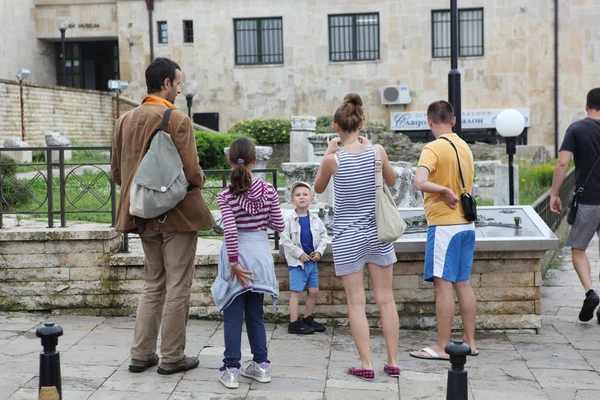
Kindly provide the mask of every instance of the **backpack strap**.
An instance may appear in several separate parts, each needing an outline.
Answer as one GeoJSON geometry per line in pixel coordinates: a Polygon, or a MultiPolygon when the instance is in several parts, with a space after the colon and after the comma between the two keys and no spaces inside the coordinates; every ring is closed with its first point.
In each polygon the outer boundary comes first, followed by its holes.
{"type": "Polygon", "coordinates": [[[159,130],[168,133],[168,126],[169,120],[171,113],[173,110],[171,108],[167,108],[163,115],[160,127],[156,130],[153,132],[148,141],[146,152],[150,149],[151,144],[155,136],[158,132],[159,130]]]}
{"type": "Polygon", "coordinates": [[[168,109],[164,112],[160,129],[165,132],[168,133],[168,124],[171,113],[173,110],[170,108],[166,108],[168,109]]]}

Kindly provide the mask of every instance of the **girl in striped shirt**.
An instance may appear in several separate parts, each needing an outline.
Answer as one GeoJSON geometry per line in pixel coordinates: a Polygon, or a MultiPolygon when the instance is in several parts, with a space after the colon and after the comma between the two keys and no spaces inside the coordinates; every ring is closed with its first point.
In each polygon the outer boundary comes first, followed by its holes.
{"type": "Polygon", "coordinates": [[[396,181],[396,175],[388,160],[385,150],[379,145],[371,145],[366,138],[359,136],[365,117],[362,100],[357,93],[348,93],[334,115],[334,127],[340,137],[331,140],[323,158],[314,183],[315,193],[322,193],[333,176],[335,199],[332,250],[336,275],[342,277],[346,295],[351,330],[361,361],[361,366],[350,368],[349,373],[364,379],[373,379],[375,375],[370,350],[369,327],[366,315],[366,298],[364,286],[364,266],[367,266],[376,304],[381,316],[381,322],[388,355],[383,371],[390,376],[399,376],[400,372],[398,365],[399,319],[392,289],[393,273],[393,264],[397,261],[393,244],[378,242],[375,220],[375,152],[379,153],[383,169],[383,177],[387,186],[393,186],[396,181]]]}
{"type": "Polygon", "coordinates": [[[270,382],[269,363],[267,356],[267,344],[263,313],[264,294],[271,294],[274,305],[279,293],[279,285],[275,275],[272,251],[267,234],[267,228],[282,232],[284,228],[284,220],[282,215],[277,192],[271,184],[252,176],[252,170],[256,160],[255,147],[250,139],[244,137],[234,140],[230,147],[228,161],[233,167],[230,185],[220,192],[217,199],[222,216],[224,231],[224,241],[218,266],[218,275],[211,289],[216,305],[223,313],[225,348],[219,381],[228,388],[239,388],[239,374],[263,383],[270,382]],[[244,316],[253,358],[245,367],[241,369],[241,339],[244,316]]]}

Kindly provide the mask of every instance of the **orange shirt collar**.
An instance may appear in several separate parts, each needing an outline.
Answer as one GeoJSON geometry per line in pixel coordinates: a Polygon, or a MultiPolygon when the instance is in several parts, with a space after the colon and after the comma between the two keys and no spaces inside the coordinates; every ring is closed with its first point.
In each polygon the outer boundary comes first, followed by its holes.
{"type": "Polygon", "coordinates": [[[161,105],[165,106],[171,109],[175,109],[175,107],[172,103],[165,99],[157,96],[152,95],[148,95],[143,99],[142,104],[161,105]]]}

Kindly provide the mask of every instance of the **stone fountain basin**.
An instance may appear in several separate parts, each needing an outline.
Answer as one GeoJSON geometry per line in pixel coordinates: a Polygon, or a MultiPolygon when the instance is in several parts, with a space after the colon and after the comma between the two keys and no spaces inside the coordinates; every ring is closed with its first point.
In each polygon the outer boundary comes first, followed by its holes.
{"type": "MultiPolygon", "coordinates": [[[[500,252],[513,251],[544,251],[558,249],[559,245],[559,240],[531,206],[486,206],[478,208],[479,219],[476,225],[476,252],[485,251],[496,251],[500,252]],[[515,217],[520,218],[519,227],[515,227],[515,217]]],[[[425,222],[423,208],[399,208],[399,212],[409,225],[404,235],[393,244],[397,253],[406,253],[425,252],[427,226],[425,222]]],[[[327,253],[331,252],[331,245],[329,243],[327,253]]]]}
{"type": "MultiPolygon", "coordinates": [[[[559,241],[557,237],[539,216],[531,206],[487,206],[478,208],[478,214],[485,219],[482,223],[476,224],[476,242],[475,251],[542,251],[558,249],[559,241]],[[515,227],[515,217],[520,217],[520,227],[515,227]]],[[[426,229],[422,227],[414,228],[410,225],[404,235],[394,243],[396,252],[406,252],[425,251],[426,237],[426,229]]],[[[423,208],[398,208],[404,220],[423,215],[423,208]]]]}

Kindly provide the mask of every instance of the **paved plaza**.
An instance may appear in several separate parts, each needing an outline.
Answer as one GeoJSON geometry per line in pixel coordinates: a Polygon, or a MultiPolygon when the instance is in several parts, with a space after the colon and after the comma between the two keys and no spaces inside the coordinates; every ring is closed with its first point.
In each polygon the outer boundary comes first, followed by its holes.
{"type": "MultiPolygon", "coordinates": [[[[223,352],[223,328],[219,322],[191,320],[188,328],[187,355],[199,355],[200,367],[194,370],[170,376],[158,375],[155,367],[141,374],[132,374],[127,371],[134,322],[132,318],[109,318],[78,316],[47,317],[40,315],[2,313],[0,319],[0,400],[37,399],[38,371],[40,340],[35,335],[36,328],[44,321],[53,320],[63,327],[65,334],[59,341],[64,399],[182,400],[203,399],[300,399],[304,400],[361,399],[377,400],[390,399],[412,400],[421,399],[444,399],[448,362],[416,360],[409,357],[407,352],[433,343],[436,334],[431,331],[401,331],[400,365],[403,370],[399,379],[386,376],[382,370],[386,358],[382,334],[374,330],[372,342],[376,379],[372,382],[363,381],[346,374],[346,368],[357,365],[358,357],[348,328],[329,328],[326,333],[301,337],[288,335],[286,325],[267,325],[273,380],[270,384],[262,384],[241,378],[240,390],[227,390],[217,380],[223,352]]],[[[550,270],[542,288],[543,300],[543,328],[541,334],[523,333],[477,333],[479,356],[467,359],[471,400],[506,400],[596,400],[600,398],[600,326],[595,319],[587,323],[576,322],[583,297],[582,289],[570,261],[570,252],[566,250],[561,268],[550,270]]],[[[596,238],[588,250],[593,266],[592,276],[596,285],[600,267],[599,246],[596,238]]],[[[250,356],[248,341],[243,339],[244,360],[250,356]]]]}

